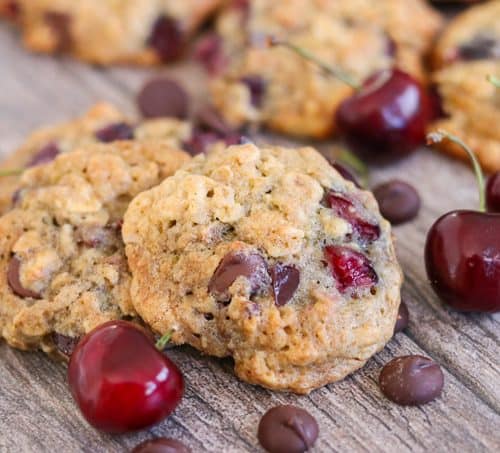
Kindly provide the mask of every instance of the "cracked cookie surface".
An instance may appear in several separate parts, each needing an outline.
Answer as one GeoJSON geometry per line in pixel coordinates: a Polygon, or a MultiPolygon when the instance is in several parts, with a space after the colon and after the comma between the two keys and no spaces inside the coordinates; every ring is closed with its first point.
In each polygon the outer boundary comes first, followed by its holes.
{"type": "Polygon", "coordinates": [[[159,141],[134,142],[128,141],[109,144],[95,144],[59,156],[50,163],[27,170],[21,176],[19,198],[15,208],[0,218],[0,334],[12,346],[23,349],[40,348],[49,353],[68,354],[76,339],[101,323],[113,319],[136,315],[130,300],[130,277],[121,236],[121,225],[124,212],[130,201],[135,195],[157,184],[190,159],[187,154],[159,141]]]}
{"type": "Polygon", "coordinates": [[[173,329],[173,343],[187,343],[209,355],[234,357],[236,374],[243,380],[273,389],[306,393],[315,388],[340,379],[360,367],[392,337],[400,299],[401,272],[394,253],[389,223],[381,218],[373,194],[358,189],[339,175],[318,152],[311,148],[292,149],[247,145],[213,149],[207,156],[198,156],[162,184],[137,196],[127,210],[122,231],[128,260],[133,277],[131,294],[134,307],[147,324],[161,334],[173,329]]]}

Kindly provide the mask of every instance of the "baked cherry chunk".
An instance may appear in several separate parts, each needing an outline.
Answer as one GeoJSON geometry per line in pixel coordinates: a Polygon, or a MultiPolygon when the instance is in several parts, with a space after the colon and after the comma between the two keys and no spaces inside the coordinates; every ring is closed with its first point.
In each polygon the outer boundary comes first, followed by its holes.
{"type": "Polygon", "coordinates": [[[52,161],[59,155],[61,151],[57,144],[53,142],[49,142],[38,151],[31,159],[26,165],[27,167],[31,167],[48,163],[52,161]]]}
{"type": "Polygon", "coordinates": [[[163,62],[169,62],[177,59],[182,55],[184,48],[184,35],[180,23],[171,17],[165,16],[159,16],[154,24],[149,38],[147,44],[152,47],[163,62]]]}
{"type": "Polygon", "coordinates": [[[114,123],[104,127],[96,131],[95,135],[98,140],[102,142],[107,143],[119,140],[131,140],[134,136],[134,132],[132,127],[128,123],[122,122],[114,123]]]}

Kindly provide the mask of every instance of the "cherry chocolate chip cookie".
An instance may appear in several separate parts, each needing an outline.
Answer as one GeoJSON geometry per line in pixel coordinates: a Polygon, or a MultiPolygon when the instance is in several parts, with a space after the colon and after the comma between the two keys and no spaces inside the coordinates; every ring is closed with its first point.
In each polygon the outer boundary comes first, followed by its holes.
{"type": "Polygon", "coordinates": [[[111,144],[94,144],[56,157],[51,163],[26,170],[19,183],[20,190],[16,207],[0,218],[0,335],[12,346],[24,349],[40,348],[47,352],[65,356],[70,355],[77,339],[101,323],[126,316],[135,316],[129,290],[131,278],[128,268],[121,236],[122,219],[129,202],[137,194],[156,185],[190,159],[187,154],[159,141],[122,141],[111,144]]]}
{"type": "Polygon", "coordinates": [[[389,223],[381,217],[374,197],[343,178],[318,152],[311,148],[289,149],[278,147],[258,147],[250,143],[215,149],[206,156],[198,156],[162,184],[137,196],[127,210],[122,231],[132,276],[132,301],[137,312],[156,332],[163,333],[173,330],[173,343],[191,345],[205,353],[220,357],[234,357],[236,374],[243,380],[273,389],[306,393],[320,386],[340,379],[360,367],[392,337],[400,300],[401,271],[395,257],[389,223]]]}

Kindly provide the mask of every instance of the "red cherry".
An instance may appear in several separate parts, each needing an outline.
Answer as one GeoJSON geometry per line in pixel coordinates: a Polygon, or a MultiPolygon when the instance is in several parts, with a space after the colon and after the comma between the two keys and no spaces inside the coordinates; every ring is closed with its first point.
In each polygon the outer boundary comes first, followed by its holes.
{"type": "MultiPolygon", "coordinates": [[[[458,210],[446,214],[436,221],[428,233],[425,249],[425,260],[427,273],[433,289],[442,300],[454,308],[464,311],[493,312],[500,312],[500,215],[478,211],[458,210]]],[[[484,181],[480,167],[473,152],[456,137],[441,133],[434,133],[429,136],[431,142],[441,141],[445,137],[464,148],[473,161],[480,190],[481,207],[484,212],[484,181]]]]}
{"type": "Polygon", "coordinates": [[[99,430],[115,433],[119,433],[143,429],[160,422],[174,410],[182,398],[184,387],[182,374],[172,361],[155,348],[153,340],[140,328],[132,323],[124,321],[111,321],[98,327],[84,337],[76,347],[71,357],[68,370],[68,380],[71,392],[82,413],[89,423],[99,430]]]}
{"type": "Polygon", "coordinates": [[[431,102],[428,95],[420,83],[408,74],[398,69],[391,69],[374,74],[365,81],[360,89],[340,104],[336,114],[336,121],[339,129],[351,146],[365,156],[377,160],[404,156],[423,144],[425,140],[426,127],[432,116],[431,102]]]}
{"type": "Polygon", "coordinates": [[[500,172],[497,172],[489,177],[486,189],[486,193],[487,207],[489,212],[493,212],[500,213],[500,172]]]}

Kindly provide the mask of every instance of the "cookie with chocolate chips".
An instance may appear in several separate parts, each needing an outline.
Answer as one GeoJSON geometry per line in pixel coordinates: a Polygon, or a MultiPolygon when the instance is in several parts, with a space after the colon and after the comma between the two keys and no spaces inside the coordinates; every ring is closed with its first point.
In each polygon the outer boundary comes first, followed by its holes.
{"type": "MultiPolygon", "coordinates": [[[[0,164],[0,171],[29,168],[48,163],[55,159],[59,155],[95,143],[109,143],[114,141],[131,139],[141,141],[153,139],[162,141],[176,147],[181,147],[182,143],[190,140],[192,133],[190,123],[174,118],[160,118],[146,120],[138,123],[133,121],[113,106],[107,103],[98,103],[81,116],[70,121],[53,126],[41,128],[30,135],[21,147],[0,164]]],[[[0,181],[0,214],[11,208],[18,198],[18,176],[1,176],[0,181]]]]}
{"type": "Polygon", "coordinates": [[[86,61],[98,64],[128,63],[148,65],[173,61],[182,56],[191,37],[202,24],[216,9],[223,0],[130,0],[123,1],[107,0],[87,0],[83,1],[63,0],[0,0],[0,14],[12,20],[21,30],[25,46],[34,51],[46,53],[67,53],[86,61]]]}
{"type": "Polygon", "coordinates": [[[12,346],[22,349],[40,348],[49,353],[56,352],[64,356],[69,355],[78,338],[105,321],[135,315],[129,292],[131,278],[128,268],[121,236],[121,228],[124,212],[130,201],[137,194],[156,185],[190,159],[188,155],[165,142],[155,141],[121,141],[110,144],[87,145],[81,149],[59,155],[51,163],[26,170],[20,178],[17,206],[0,218],[0,335],[12,346]]]}
{"type": "Polygon", "coordinates": [[[306,393],[320,386],[340,379],[360,367],[392,337],[398,313],[402,275],[394,253],[389,223],[381,217],[374,197],[343,178],[318,152],[311,148],[258,147],[249,143],[214,149],[206,156],[198,156],[162,184],[137,196],[127,209],[122,230],[129,265],[133,276],[132,300],[137,313],[158,333],[173,331],[172,342],[189,344],[205,353],[220,357],[231,356],[235,359],[235,372],[242,380],[274,389],[306,393]]]}

